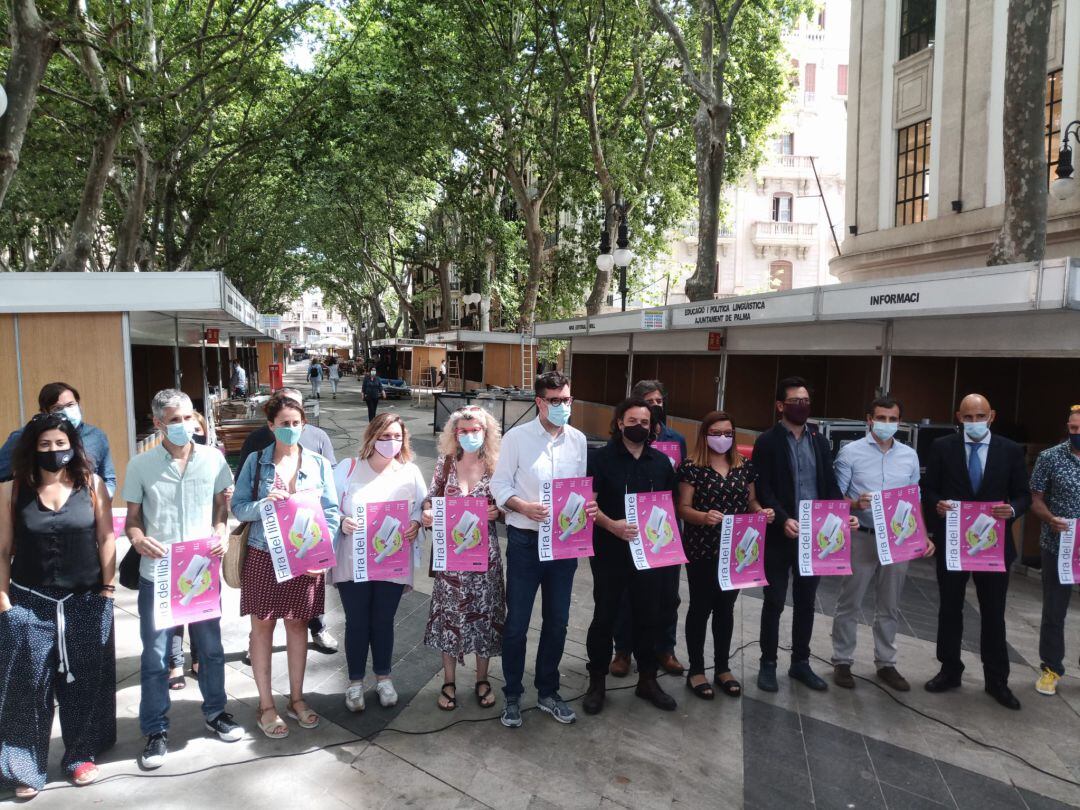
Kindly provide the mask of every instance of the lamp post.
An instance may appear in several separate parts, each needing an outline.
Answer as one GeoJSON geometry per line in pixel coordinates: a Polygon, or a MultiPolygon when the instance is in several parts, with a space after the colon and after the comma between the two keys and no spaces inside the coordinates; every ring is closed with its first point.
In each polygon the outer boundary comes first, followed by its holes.
{"type": "Polygon", "coordinates": [[[600,237],[600,250],[596,260],[596,267],[602,272],[610,272],[615,267],[619,268],[619,287],[622,311],[626,311],[627,284],[626,269],[635,256],[629,248],[628,221],[629,205],[624,203],[614,203],[606,209],[600,237]],[[613,216],[618,224],[616,250],[612,254],[610,239],[610,223],[613,216]]]}
{"type": "Polygon", "coordinates": [[[1058,161],[1056,169],[1057,179],[1051,184],[1050,193],[1057,200],[1067,200],[1075,194],[1078,186],[1078,181],[1074,174],[1072,149],[1068,145],[1070,134],[1080,145],[1080,120],[1074,120],[1064,129],[1062,141],[1058,156],[1058,161]]]}

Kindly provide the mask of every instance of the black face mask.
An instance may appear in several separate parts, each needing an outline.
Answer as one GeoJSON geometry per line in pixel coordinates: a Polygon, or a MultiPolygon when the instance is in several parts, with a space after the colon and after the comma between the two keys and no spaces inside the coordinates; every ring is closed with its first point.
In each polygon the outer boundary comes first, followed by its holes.
{"type": "Polygon", "coordinates": [[[191,437],[195,444],[206,445],[207,443],[207,436],[205,435],[196,434],[191,437]]]}
{"type": "Polygon", "coordinates": [[[63,450],[39,451],[36,454],[37,465],[42,469],[52,473],[56,473],[68,465],[72,459],[74,454],[72,449],[68,448],[63,450]]]}
{"type": "Polygon", "coordinates": [[[648,407],[649,408],[652,418],[654,424],[664,424],[666,420],[666,414],[663,404],[655,404],[648,407]]]}
{"type": "Polygon", "coordinates": [[[650,434],[649,428],[639,424],[625,426],[622,430],[623,436],[632,443],[639,444],[643,443],[649,438],[650,434]]]}

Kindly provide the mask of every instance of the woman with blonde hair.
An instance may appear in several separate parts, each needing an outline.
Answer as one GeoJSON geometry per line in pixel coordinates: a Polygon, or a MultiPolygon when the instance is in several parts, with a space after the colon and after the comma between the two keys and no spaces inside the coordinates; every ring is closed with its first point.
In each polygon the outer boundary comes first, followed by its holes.
{"type": "Polygon", "coordinates": [[[774,519],[773,509],[763,509],[757,501],[754,483],[757,477],[751,462],[740,454],[735,444],[735,427],[731,415],[721,411],[713,411],[702,420],[693,449],[677,469],[678,495],[677,515],[684,522],[683,543],[688,562],[686,568],[690,599],[685,624],[685,635],[689,658],[686,686],[698,697],[711,701],[715,693],[704,672],[704,647],[706,628],[711,614],[715,665],[713,683],[729,696],[738,697],[742,687],[729,670],[729,653],[734,621],[733,613],[739,590],[724,591],[720,588],[717,572],[721,523],[725,514],[765,512],[768,523],[774,519]]]}
{"type": "Polygon", "coordinates": [[[331,578],[338,588],[346,619],[345,642],[350,683],[344,696],[348,711],[359,712],[365,708],[364,683],[369,648],[376,680],[375,687],[381,706],[396,706],[398,696],[391,679],[395,614],[404,590],[412,585],[412,566],[404,577],[383,581],[353,582],[354,566],[352,536],[358,528],[353,513],[355,504],[407,500],[411,519],[404,538],[411,543],[416,541],[420,525],[421,512],[427,488],[419,468],[413,463],[408,430],[401,417],[393,413],[383,413],[368,422],[357,457],[343,459],[334,470],[343,517],[341,529],[335,540],[336,559],[331,578]]]}
{"type": "MultiPolygon", "coordinates": [[[[442,710],[451,711],[457,707],[455,676],[457,662],[464,664],[467,653],[476,655],[476,700],[483,709],[494,705],[495,697],[487,676],[490,658],[501,653],[505,609],[505,592],[500,550],[494,522],[500,514],[488,487],[498,458],[501,435],[498,424],[491,414],[478,406],[467,406],[450,415],[439,440],[439,455],[429,491],[431,497],[485,497],[488,503],[489,537],[488,570],[483,572],[433,572],[434,582],[424,643],[442,653],[445,680],[437,703],[442,710]]],[[[425,502],[422,518],[425,528],[433,525],[430,497],[425,502]]]]}

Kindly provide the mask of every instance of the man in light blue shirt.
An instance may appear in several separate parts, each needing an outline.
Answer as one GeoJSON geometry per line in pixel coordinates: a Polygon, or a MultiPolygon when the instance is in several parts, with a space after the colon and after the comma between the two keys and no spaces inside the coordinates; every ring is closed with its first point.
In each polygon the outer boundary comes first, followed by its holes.
{"type": "MultiPolygon", "coordinates": [[[[851,555],[852,574],[842,582],[832,629],[834,677],[836,685],[845,688],[854,688],[855,682],[851,672],[856,644],[858,614],[865,594],[871,583],[875,588],[875,617],[873,627],[877,676],[896,691],[910,691],[910,684],[896,669],[896,636],[899,613],[899,603],[908,563],[880,564],[877,554],[873,519],[870,508],[870,496],[873,492],[918,484],[920,476],[919,459],[914,449],[895,440],[894,436],[901,417],[901,405],[896,399],[881,397],[871,403],[866,414],[868,431],[865,438],[847,444],[840,450],[834,465],[837,484],[851,504],[852,514],[859,520],[859,529],[853,533],[851,555]]],[[[930,542],[925,556],[933,555],[934,547],[930,542]]]]}

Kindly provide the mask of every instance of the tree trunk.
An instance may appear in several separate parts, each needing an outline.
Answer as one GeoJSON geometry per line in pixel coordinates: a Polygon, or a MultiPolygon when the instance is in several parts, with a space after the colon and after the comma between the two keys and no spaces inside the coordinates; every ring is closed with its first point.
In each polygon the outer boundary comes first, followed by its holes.
{"type": "Polygon", "coordinates": [[[696,164],[698,182],[699,218],[697,257],[695,272],[686,282],[685,291],[691,301],[712,300],[715,295],[717,280],[716,261],[720,189],[722,185],[726,153],[725,144],[727,125],[722,105],[715,105],[711,109],[702,103],[695,118],[696,164]]]}
{"type": "Polygon", "coordinates": [[[450,306],[451,302],[450,273],[452,263],[450,259],[443,258],[438,261],[437,272],[440,296],[440,310],[439,331],[449,331],[451,327],[450,306]]]}
{"type": "Polygon", "coordinates": [[[117,238],[117,245],[114,269],[118,272],[132,272],[135,268],[136,258],[139,251],[146,205],[146,195],[149,158],[144,145],[137,140],[134,156],[135,171],[125,210],[124,217],[117,238]]]}
{"type": "Polygon", "coordinates": [[[78,211],[62,253],[56,258],[50,270],[54,272],[84,272],[91,252],[101,210],[104,192],[122,130],[125,122],[125,115],[115,114],[106,131],[99,135],[94,146],[78,211]]]}
{"type": "Polygon", "coordinates": [[[23,143],[40,84],[50,59],[57,50],[59,42],[38,14],[34,0],[13,0],[11,7],[12,15],[9,31],[11,50],[4,86],[8,99],[7,111],[0,118],[0,210],[17,169],[23,143]]]}
{"type": "Polygon", "coordinates": [[[1044,115],[1046,72],[1051,6],[1050,0],[1010,0],[1009,10],[1003,124],[1003,142],[1005,185],[1004,220],[987,260],[988,266],[1041,260],[1045,254],[1047,201],[1044,115]]]}

